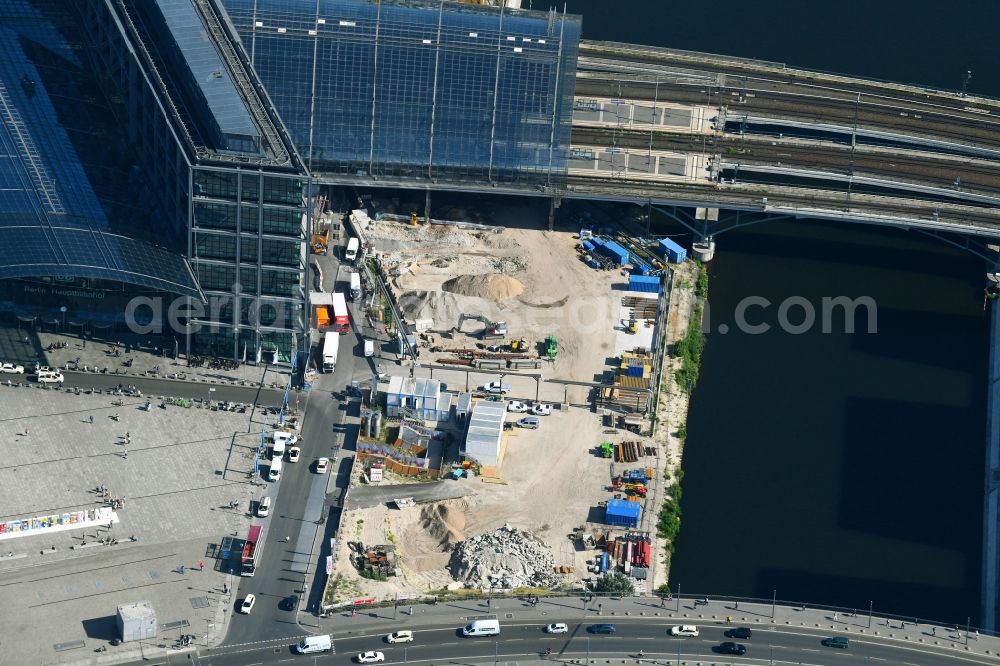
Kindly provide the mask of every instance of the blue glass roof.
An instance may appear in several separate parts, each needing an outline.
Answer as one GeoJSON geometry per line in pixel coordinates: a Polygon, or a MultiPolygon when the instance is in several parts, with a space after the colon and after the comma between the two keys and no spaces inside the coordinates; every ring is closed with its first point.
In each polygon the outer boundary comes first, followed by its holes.
{"type": "Polygon", "coordinates": [[[207,33],[198,12],[190,0],[157,0],[157,4],[163,17],[165,24],[206,104],[207,108],[224,137],[252,137],[259,140],[259,132],[227,69],[207,33]]]}
{"type": "Polygon", "coordinates": [[[77,62],[62,58],[71,52],[62,35],[29,0],[4,0],[4,20],[0,29],[0,151],[0,278],[43,276],[76,276],[115,280],[201,298],[201,293],[183,255],[148,241],[124,235],[135,228],[137,237],[148,230],[147,212],[135,207],[133,220],[128,215],[128,183],[117,164],[98,162],[105,155],[114,155],[115,136],[106,133],[109,127],[91,120],[101,110],[80,99],[65,99],[75,92],[69,87],[55,87],[59,94],[51,96],[46,86],[61,77],[82,78],[77,62]],[[95,135],[105,140],[105,152],[81,158],[77,146],[95,142],[95,135]],[[53,100],[72,110],[74,117],[60,116],[53,100]],[[117,227],[113,227],[107,209],[115,208],[117,227]]]}
{"type": "Polygon", "coordinates": [[[581,22],[576,16],[419,0],[222,0],[227,11],[276,109],[313,172],[410,179],[423,178],[525,183],[549,182],[565,175],[571,125],[572,95],[581,22]]]}

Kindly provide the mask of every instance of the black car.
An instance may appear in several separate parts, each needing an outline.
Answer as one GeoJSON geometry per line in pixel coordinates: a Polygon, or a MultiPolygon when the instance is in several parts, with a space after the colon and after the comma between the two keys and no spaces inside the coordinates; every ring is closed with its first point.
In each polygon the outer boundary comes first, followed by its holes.
{"type": "Polygon", "coordinates": [[[587,630],[591,633],[598,634],[615,634],[615,624],[595,624],[589,626],[587,630]]]}
{"type": "Polygon", "coordinates": [[[286,597],[279,603],[279,607],[283,610],[288,611],[293,611],[297,609],[298,603],[298,595],[291,595],[286,597]]]}
{"type": "Polygon", "coordinates": [[[745,645],[733,642],[724,642],[719,645],[717,649],[719,653],[742,656],[747,652],[745,645]]]}
{"type": "Polygon", "coordinates": [[[725,635],[727,638],[748,639],[752,638],[752,632],[750,628],[746,627],[738,627],[736,628],[725,631],[725,635]]]}

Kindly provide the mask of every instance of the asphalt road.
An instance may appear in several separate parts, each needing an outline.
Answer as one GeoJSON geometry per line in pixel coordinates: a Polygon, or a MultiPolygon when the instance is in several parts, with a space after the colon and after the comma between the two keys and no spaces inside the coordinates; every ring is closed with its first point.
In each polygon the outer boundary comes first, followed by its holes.
{"type": "MultiPolygon", "coordinates": [[[[995,660],[947,650],[868,638],[852,638],[849,649],[827,648],[819,642],[830,634],[801,630],[755,630],[752,639],[738,641],[748,647],[744,657],[723,656],[715,650],[725,639],[723,626],[700,626],[701,635],[696,638],[672,638],[668,632],[672,622],[643,618],[599,618],[616,626],[615,635],[590,635],[586,629],[596,620],[590,617],[586,622],[554,615],[541,622],[501,621],[502,633],[499,638],[465,638],[461,636],[459,623],[415,628],[415,641],[404,645],[390,645],[384,642],[384,632],[349,635],[345,629],[334,633],[334,654],[298,656],[292,652],[293,640],[273,641],[198,652],[190,661],[195,664],[226,666],[279,663],[291,659],[305,663],[349,664],[360,651],[377,650],[384,652],[387,663],[478,662],[542,659],[547,647],[552,649],[551,662],[563,663],[589,656],[593,659],[639,659],[638,652],[642,649],[644,662],[663,664],[715,661],[736,664],[786,663],[838,666],[872,663],[941,666],[952,664],[996,664],[995,660]],[[544,623],[561,621],[569,624],[569,634],[549,635],[543,632],[544,623]]],[[[401,612],[398,624],[385,630],[409,628],[405,614],[401,612]]]]}
{"type": "MultiPolygon", "coordinates": [[[[300,394],[298,399],[307,401],[299,445],[302,452],[299,463],[285,463],[270,518],[258,522],[267,523],[262,559],[254,576],[242,578],[234,608],[251,592],[258,598],[251,615],[233,614],[226,638],[226,645],[246,643],[281,637],[302,635],[304,631],[297,623],[298,611],[315,610],[325,579],[324,557],[329,554],[327,526],[336,523],[340,495],[349,485],[350,458],[357,435],[356,420],[348,421],[347,416],[358,416],[359,400],[346,398],[344,391],[352,380],[372,376],[368,360],[356,354],[360,348],[355,329],[341,337],[338,360],[334,373],[318,375],[308,395],[300,394]],[[330,471],[325,475],[315,474],[314,461],[320,457],[331,458],[330,471]],[[316,553],[312,552],[318,531],[323,531],[324,537],[316,553]],[[312,570],[311,586],[306,588],[306,573],[312,570]]],[[[271,483],[267,492],[273,495],[275,484],[271,483]]]]}
{"type": "Polygon", "coordinates": [[[397,485],[381,487],[370,485],[356,488],[350,493],[349,504],[351,509],[368,508],[384,504],[395,498],[412,498],[417,501],[436,501],[461,497],[468,493],[463,483],[445,480],[440,482],[397,485]]]}

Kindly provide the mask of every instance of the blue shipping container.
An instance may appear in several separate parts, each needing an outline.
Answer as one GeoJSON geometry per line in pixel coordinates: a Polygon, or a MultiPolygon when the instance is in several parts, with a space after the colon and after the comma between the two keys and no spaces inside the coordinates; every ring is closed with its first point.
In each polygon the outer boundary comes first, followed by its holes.
{"type": "Polygon", "coordinates": [[[628,290],[631,291],[649,293],[659,293],[660,279],[658,276],[639,275],[632,274],[629,279],[629,285],[628,290]]]}
{"type": "Polygon", "coordinates": [[[625,500],[612,499],[608,501],[606,509],[605,523],[609,525],[631,527],[638,527],[640,512],[640,507],[638,503],[625,500]]]}
{"type": "Polygon", "coordinates": [[[609,570],[610,564],[610,559],[609,554],[605,552],[602,555],[600,562],[600,572],[604,573],[609,570]]]}
{"type": "Polygon", "coordinates": [[[586,240],[582,242],[582,245],[585,250],[589,252],[593,251],[595,246],[594,245],[590,240],[586,240]]]}
{"type": "Polygon", "coordinates": [[[603,246],[603,249],[606,254],[617,260],[619,266],[625,266],[629,261],[629,253],[617,243],[613,241],[606,241],[603,246]]]}
{"type": "Polygon", "coordinates": [[[631,365],[626,368],[626,376],[633,377],[642,377],[644,369],[642,365],[631,365]]]}
{"type": "Polygon", "coordinates": [[[681,263],[687,258],[687,250],[669,238],[666,238],[659,241],[659,246],[661,251],[667,260],[676,263],[681,263]]]}

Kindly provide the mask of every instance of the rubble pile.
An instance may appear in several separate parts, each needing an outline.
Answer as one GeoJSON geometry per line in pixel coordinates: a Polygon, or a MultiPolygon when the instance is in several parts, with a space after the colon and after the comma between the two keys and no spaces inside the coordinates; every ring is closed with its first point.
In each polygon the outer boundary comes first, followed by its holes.
{"type": "Polygon", "coordinates": [[[452,553],[449,565],[450,572],[456,580],[464,582],[467,587],[484,589],[495,588],[511,589],[521,587],[552,587],[559,581],[552,573],[554,569],[554,558],[549,548],[533,535],[506,524],[492,532],[473,537],[459,543],[452,553]]]}

